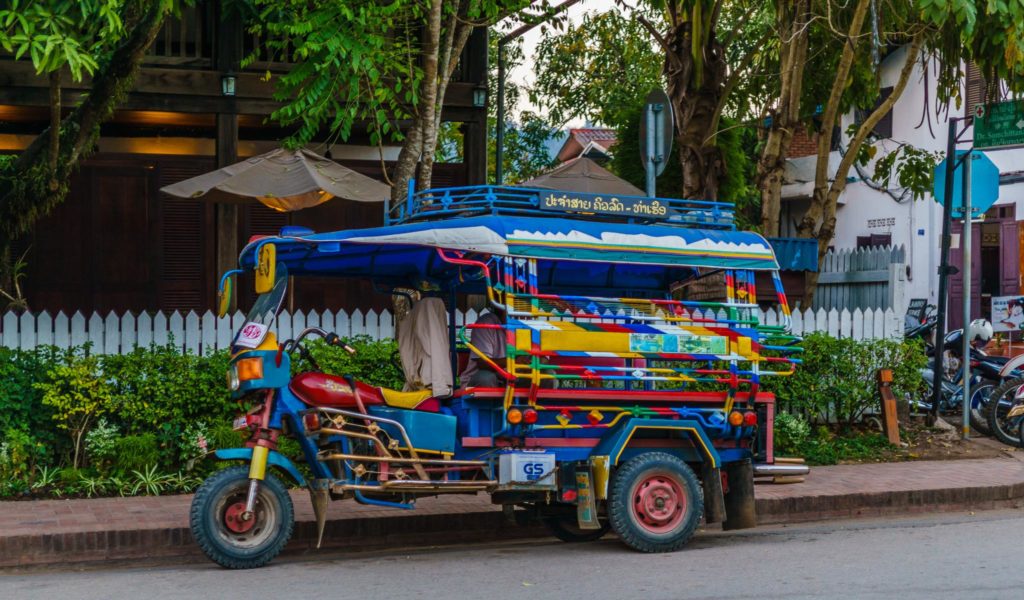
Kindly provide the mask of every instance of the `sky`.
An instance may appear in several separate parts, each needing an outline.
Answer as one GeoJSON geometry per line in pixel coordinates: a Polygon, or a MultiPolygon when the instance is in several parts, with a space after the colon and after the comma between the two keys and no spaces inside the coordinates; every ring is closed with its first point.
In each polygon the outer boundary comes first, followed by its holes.
{"type": "MultiPolygon", "coordinates": [[[[534,82],[533,63],[532,58],[538,45],[545,35],[539,26],[523,35],[524,63],[509,72],[509,81],[518,83],[525,87],[529,86],[534,82]]],[[[579,22],[587,12],[604,12],[615,8],[614,0],[583,0],[566,10],[568,21],[574,24],[579,22]]],[[[517,107],[517,111],[526,110],[540,112],[536,106],[529,102],[529,99],[524,96],[517,107]]],[[[583,126],[583,120],[569,121],[569,126],[574,127],[583,126]]],[[[556,6],[561,4],[561,0],[550,0],[552,5],[556,6]]],[[[547,35],[553,33],[549,31],[547,35]]]]}

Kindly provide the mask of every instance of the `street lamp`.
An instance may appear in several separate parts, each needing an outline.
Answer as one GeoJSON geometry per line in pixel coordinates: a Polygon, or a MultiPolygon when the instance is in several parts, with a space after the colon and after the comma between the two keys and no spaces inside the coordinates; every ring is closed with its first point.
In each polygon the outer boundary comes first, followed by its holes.
{"type": "Polygon", "coordinates": [[[236,90],[236,77],[233,71],[229,71],[221,76],[221,90],[223,96],[235,96],[236,90]]]}
{"type": "Polygon", "coordinates": [[[473,90],[472,103],[475,108],[481,108],[486,107],[488,90],[486,85],[476,86],[473,90]]]}

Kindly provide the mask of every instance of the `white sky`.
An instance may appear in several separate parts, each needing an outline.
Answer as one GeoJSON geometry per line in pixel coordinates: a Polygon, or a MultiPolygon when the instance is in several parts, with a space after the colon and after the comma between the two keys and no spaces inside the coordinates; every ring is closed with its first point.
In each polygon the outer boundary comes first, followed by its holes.
{"type": "MultiPolygon", "coordinates": [[[[531,86],[534,80],[533,61],[533,56],[538,45],[545,35],[558,34],[550,29],[546,34],[542,32],[542,27],[538,26],[522,36],[525,61],[516,68],[511,70],[508,75],[508,80],[519,84],[525,87],[531,86]]],[[[580,22],[583,15],[589,12],[605,12],[616,7],[613,0],[583,0],[566,10],[568,21],[573,24],[580,22]]],[[[515,114],[522,110],[540,111],[524,95],[516,108],[515,114]]],[[[582,120],[568,122],[570,126],[575,127],[584,125],[582,120]]],[[[553,6],[561,5],[561,0],[550,0],[553,6]]]]}

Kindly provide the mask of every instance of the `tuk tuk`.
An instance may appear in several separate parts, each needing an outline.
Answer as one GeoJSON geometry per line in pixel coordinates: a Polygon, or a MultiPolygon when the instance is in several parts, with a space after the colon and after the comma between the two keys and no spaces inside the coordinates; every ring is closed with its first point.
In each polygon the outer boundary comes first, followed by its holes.
{"type": "Polygon", "coordinates": [[[613,530],[628,547],[645,552],[671,552],[685,546],[702,519],[731,529],[755,526],[753,472],[774,470],[773,439],[774,396],[759,389],[764,378],[790,375],[798,363],[799,338],[789,334],[789,311],[772,248],[759,234],[736,230],[732,205],[717,202],[594,195],[508,187],[478,186],[411,192],[403,205],[385,208],[385,226],[320,234],[290,226],[276,236],[253,239],[240,254],[240,268],[221,277],[221,307],[228,308],[233,274],[252,270],[258,297],[234,339],[227,383],[243,410],[235,425],[249,436],[244,448],[216,450],[217,459],[244,463],[212,474],[197,491],[191,509],[191,533],[208,557],[227,568],[258,568],[278,554],[293,532],[293,506],[281,477],[309,490],[321,539],[329,500],[341,500],[411,510],[420,496],[484,492],[520,520],[540,520],[562,541],[594,540],[613,530]],[[397,329],[407,381],[404,391],[375,387],[347,375],[321,372],[305,341],[315,335],[355,353],[338,334],[311,326],[282,341],[275,334],[275,321],[291,279],[305,276],[366,279],[383,293],[404,296],[413,306],[397,329]],[[456,310],[467,295],[485,299],[491,317],[459,325],[456,310]],[[295,438],[301,446],[309,477],[276,450],[282,435],[295,438]],[[458,383],[469,362],[491,374],[490,384],[458,383]],[[760,323],[760,310],[772,304],[783,317],[780,323],[760,323]],[[293,369],[293,360],[301,357],[310,370],[293,369]],[[758,287],[771,289],[766,301],[759,298],[758,287]]]}

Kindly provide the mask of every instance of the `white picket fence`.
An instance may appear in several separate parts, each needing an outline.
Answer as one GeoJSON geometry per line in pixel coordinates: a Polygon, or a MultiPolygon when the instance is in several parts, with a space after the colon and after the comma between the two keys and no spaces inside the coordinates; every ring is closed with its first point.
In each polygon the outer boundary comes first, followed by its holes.
{"type": "MultiPolygon", "coordinates": [[[[36,314],[7,312],[0,321],[0,347],[30,349],[43,344],[66,348],[90,344],[92,353],[107,354],[125,354],[136,348],[173,343],[181,350],[198,354],[227,348],[245,317],[240,311],[220,319],[210,311],[200,315],[194,312],[124,314],[120,316],[112,312],[104,316],[94,313],[87,318],[77,311],[70,318],[62,311],[53,316],[46,312],[36,314]]],[[[899,338],[903,333],[903,319],[891,310],[843,311],[819,309],[815,311],[809,309],[792,315],[792,330],[797,336],[820,330],[834,337],[861,339],[899,338]]],[[[281,312],[276,328],[278,338],[284,340],[306,327],[315,326],[338,333],[342,337],[365,335],[375,339],[394,338],[394,319],[390,311],[370,311],[334,312],[329,310],[321,312],[281,312]]],[[[761,322],[768,324],[779,324],[781,315],[772,310],[761,312],[761,322]]],[[[476,321],[476,311],[458,312],[455,320],[459,324],[476,321]]]]}

